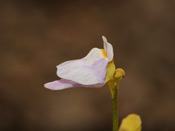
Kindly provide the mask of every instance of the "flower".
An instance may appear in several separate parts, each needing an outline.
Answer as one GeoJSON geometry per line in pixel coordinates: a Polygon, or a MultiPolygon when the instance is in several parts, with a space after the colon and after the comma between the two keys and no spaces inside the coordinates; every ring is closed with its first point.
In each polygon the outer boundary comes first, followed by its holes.
{"type": "Polygon", "coordinates": [[[91,49],[89,53],[83,58],[75,60],[71,60],[58,65],[57,68],[57,76],[58,76],[62,79],[51,82],[44,84],[44,87],[53,90],[60,90],[68,88],[77,87],[89,87],[98,88],[104,86],[106,82],[107,82],[112,78],[115,71],[115,66],[113,60],[113,48],[112,46],[103,35],[102,37],[104,45],[104,49],[100,49],[96,48],[91,49]]]}

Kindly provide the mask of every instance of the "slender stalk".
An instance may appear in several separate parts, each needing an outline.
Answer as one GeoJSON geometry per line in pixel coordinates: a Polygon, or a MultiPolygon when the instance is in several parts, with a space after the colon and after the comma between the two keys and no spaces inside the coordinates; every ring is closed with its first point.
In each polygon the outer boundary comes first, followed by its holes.
{"type": "Polygon", "coordinates": [[[124,78],[125,75],[125,71],[121,68],[117,68],[115,71],[113,78],[108,81],[108,85],[109,85],[112,97],[112,101],[113,117],[113,131],[118,131],[118,108],[117,103],[118,105],[118,95],[119,81],[124,78]]]}
{"type": "Polygon", "coordinates": [[[113,91],[112,105],[113,111],[113,131],[118,131],[118,105],[117,107],[118,101],[118,93],[117,95],[118,91],[118,86],[117,88],[118,84],[114,84],[113,91]]]}
{"type": "Polygon", "coordinates": [[[118,88],[119,82],[115,80],[111,80],[109,83],[109,86],[111,90],[112,98],[112,102],[113,116],[113,131],[118,131],[118,105],[117,107],[118,101],[118,95],[117,91],[118,93],[118,88]]]}

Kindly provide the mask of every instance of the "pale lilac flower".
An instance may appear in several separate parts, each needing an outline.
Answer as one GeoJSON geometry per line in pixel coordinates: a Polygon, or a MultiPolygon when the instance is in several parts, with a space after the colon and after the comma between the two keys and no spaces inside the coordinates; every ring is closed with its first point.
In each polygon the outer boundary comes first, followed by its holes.
{"type": "Polygon", "coordinates": [[[53,90],[60,90],[68,88],[77,87],[92,87],[96,88],[104,86],[105,82],[106,84],[107,71],[107,67],[109,63],[113,60],[113,48],[111,44],[107,42],[107,40],[103,35],[102,37],[104,45],[104,50],[102,49],[95,48],[91,49],[89,53],[84,58],[75,60],[71,60],[63,63],[57,66],[57,76],[58,76],[62,79],[47,83],[44,85],[46,89],[47,88],[53,90]]]}

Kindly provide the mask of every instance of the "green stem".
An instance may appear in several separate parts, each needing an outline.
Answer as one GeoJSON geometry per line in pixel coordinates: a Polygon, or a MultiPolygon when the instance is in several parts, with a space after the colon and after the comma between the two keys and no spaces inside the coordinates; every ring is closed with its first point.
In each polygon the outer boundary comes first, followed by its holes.
{"type": "Polygon", "coordinates": [[[112,101],[113,115],[113,131],[118,131],[118,107],[117,106],[118,102],[118,98],[117,89],[118,91],[117,86],[118,86],[116,83],[113,89],[113,96],[112,101]]]}
{"type": "Polygon", "coordinates": [[[118,88],[119,82],[115,80],[113,80],[109,82],[109,86],[111,90],[112,98],[112,102],[113,116],[113,131],[118,131],[118,105],[117,107],[118,101],[118,95],[117,91],[118,93],[118,88]]]}

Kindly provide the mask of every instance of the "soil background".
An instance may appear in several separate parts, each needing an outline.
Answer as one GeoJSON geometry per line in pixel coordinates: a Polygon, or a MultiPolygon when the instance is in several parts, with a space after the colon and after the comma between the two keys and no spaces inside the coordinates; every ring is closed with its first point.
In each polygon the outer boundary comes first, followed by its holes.
{"type": "Polygon", "coordinates": [[[103,48],[102,35],[106,36],[109,42],[113,45],[115,56],[114,60],[117,67],[122,67],[126,72],[126,77],[120,82],[119,97],[119,108],[120,120],[131,113],[136,113],[140,115],[143,123],[142,125],[143,131],[175,131],[175,100],[175,17],[175,0],[115,0],[108,1],[102,0],[84,1],[86,0],[72,1],[62,1],[20,0],[13,1],[5,0],[1,0],[0,3],[0,96],[0,130],[3,131],[112,131],[112,111],[110,90],[107,85],[100,89],[82,88],[75,88],[59,91],[52,91],[48,90],[43,87],[44,83],[59,79],[56,75],[56,65],[68,60],[83,58],[93,47],[103,48]]]}

